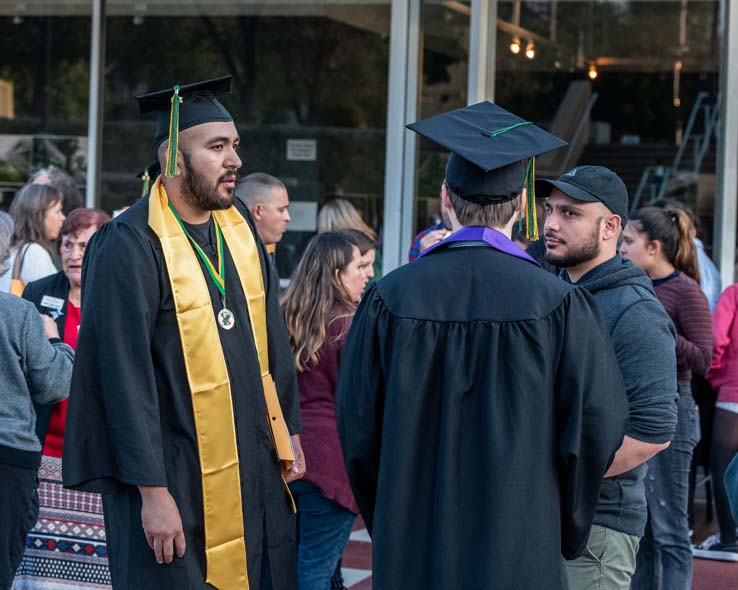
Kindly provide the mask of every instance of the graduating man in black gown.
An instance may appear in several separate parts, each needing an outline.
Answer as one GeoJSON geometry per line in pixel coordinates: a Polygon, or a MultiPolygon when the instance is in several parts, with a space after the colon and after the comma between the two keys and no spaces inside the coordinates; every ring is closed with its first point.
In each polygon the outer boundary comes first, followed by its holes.
{"type": "Polygon", "coordinates": [[[63,474],[65,486],[102,493],[114,589],[201,590],[205,588],[295,590],[296,586],[295,508],[285,482],[302,476],[306,467],[299,445],[300,417],[293,361],[277,301],[277,285],[246,208],[234,203],[239,137],[231,116],[215,97],[230,90],[230,77],[172,89],[138,98],[142,113],[157,111],[157,142],[163,173],[145,197],[99,231],[88,247],[83,270],[83,311],[65,440],[63,474]]]}
{"type": "Polygon", "coordinates": [[[565,144],[561,140],[492,104],[481,103],[413,124],[408,127],[451,150],[441,195],[455,232],[417,259],[370,286],[356,314],[343,354],[337,391],[337,412],[344,457],[355,496],[373,541],[373,589],[549,590],[559,588],[560,554],[572,559],[584,549],[604,474],[623,438],[628,403],[607,328],[588,293],[551,276],[510,240],[511,229],[521,211],[528,211],[523,185],[532,186],[534,156],[565,144]]]}

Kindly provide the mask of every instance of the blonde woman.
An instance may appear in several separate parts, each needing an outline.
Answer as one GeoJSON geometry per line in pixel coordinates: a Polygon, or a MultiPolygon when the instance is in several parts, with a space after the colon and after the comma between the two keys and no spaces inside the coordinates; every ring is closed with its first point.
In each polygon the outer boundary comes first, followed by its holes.
{"type": "MultiPolygon", "coordinates": [[[[378,234],[365,223],[361,215],[349,201],[340,197],[333,197],[325,203],[318,213],[317,222],[318,234],[330,231],[357,230],[370,238],[374,243],[378,245],[378,234]]],[[[382,275],[381,271],[382,267],[381,251],[376,248],[373,263],[372,279],[379,279],[382,275]]]]}
{"type": "Polygon", "coordinates": [[[355,310],[368,279],[362,264],[361,251],[348,236],[333,231],[316,235],[308,244],[281,302],[297,369],[303,430],[301,441],[309,467],[303,480],[289,484],[298,505],[298,572],[299,590],[329,590],[331,577],[347,543],[358,509],[352,494],[343,461],[335,415],[335,390],[340,356],[355,310]]]}

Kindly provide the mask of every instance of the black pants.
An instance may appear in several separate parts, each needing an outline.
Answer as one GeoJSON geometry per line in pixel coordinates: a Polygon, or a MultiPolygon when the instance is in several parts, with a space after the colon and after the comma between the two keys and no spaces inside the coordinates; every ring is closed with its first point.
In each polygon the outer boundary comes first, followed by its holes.
{"type": "Polygon", "coordinates": [[[6,590],[11,587],[15,574],[23,555],[27,534],[37,521],[39,509],[37,470],[4,464],[0,464],[0,590],[6,590]]]}

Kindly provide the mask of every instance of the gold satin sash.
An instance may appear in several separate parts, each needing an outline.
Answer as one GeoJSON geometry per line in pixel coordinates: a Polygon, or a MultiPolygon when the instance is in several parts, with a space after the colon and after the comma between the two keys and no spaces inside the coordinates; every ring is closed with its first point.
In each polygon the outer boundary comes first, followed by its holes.
{"type": "MultiPolygon", "coordinates": [[[[149,224],[160,240],[172,289],[188,381],[191,392],[202,479],[207,575],[206,581],[220,590],[249,589],[241,493],[239,462],[230,384],[214,311],[206,282],[193,249],[167,204],[168,197],[159,177],[151,189],[149,207],[149,224]]],[[[213,213],[221,227],[247,300],[248,311],[260,365],[271,430],[279,458],[288,462],[294,460],[291,442],[268,366],[268,349],[264,285],[256,242],[248,225],[235,208],[213,213]]]]}

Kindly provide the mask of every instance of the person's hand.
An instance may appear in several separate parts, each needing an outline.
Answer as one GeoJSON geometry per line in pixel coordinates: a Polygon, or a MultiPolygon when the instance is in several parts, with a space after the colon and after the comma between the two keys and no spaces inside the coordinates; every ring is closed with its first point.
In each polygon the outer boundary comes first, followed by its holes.
{"type": "Polygon", "coordinates": [[[420,253],[443,239],[447,234],[447,230],[443,229],[436,230],[432,230],[420,240],[420,253]]]}
{"type": "Polygon", "coordinates": [[[166,487],[157,487],[139,486],[142,500],[141,516],[143,529],[148,543],[154,552],[158,564],[168,564],[172,562],[175,550],[178,558],[184,557],[186,547],[186,543],[181,518],[177,505],[166,487]]]}
{"type": "Polygon", "coordinates": [[[295,460],[289,468],[287,467],[285,462],[282,463],[282,475],[287,483],[300,479],[305,475],[306,467],[305,457],[301,446],[299,433],[295,435],[291,435],[291,438],[295,454],[295,460]]]}
{"type": "Polygon", "coordinates": [[[56,339],[60,338],[58,328],[56,322],[49,316],[44,314],[40,314],[42,320],[45,333],[48,339],[56,338],[56,339]]]}

